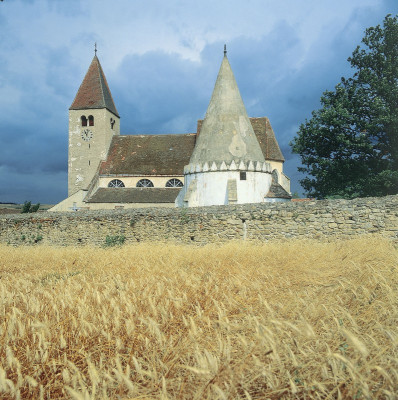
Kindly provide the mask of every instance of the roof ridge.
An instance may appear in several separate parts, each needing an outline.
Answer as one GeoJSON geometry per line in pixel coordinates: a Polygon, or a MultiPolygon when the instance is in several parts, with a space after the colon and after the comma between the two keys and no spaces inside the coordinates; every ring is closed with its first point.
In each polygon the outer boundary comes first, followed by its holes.
{"type": "Polygon", "coordinates": [[[103,89],[104,84],[103,79],[103,71],[101,65],[97,56],[95,54],[95,58],[96,56],[98,62],[98,66],[100,71],[99,77],[100,81],[100,88],[103,100],[104,98],[105,100],[104,87],[103,89]]]}
{"type": "Polygon", "coordinates": [[[275,160],[285,161],[285,159],[281,150],[278,142],[269,119],[267,119],[266,123],[266,127],[267,149],[267,153],[268,159],[275,160]]]}

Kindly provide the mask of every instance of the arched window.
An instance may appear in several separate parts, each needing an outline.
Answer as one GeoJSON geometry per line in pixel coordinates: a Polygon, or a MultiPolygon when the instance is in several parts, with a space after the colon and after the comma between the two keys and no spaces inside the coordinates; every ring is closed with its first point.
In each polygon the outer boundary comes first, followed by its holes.
{"type": "Polygon", "coordinates": [[[272,179],[273,179],[275,183],[278,183],[279,179],[279,175],[277,170],[275,169],[274,169],[271,174],[272,175],[272,179]]]}
{"type": "Polygon", "coordinates": [[[85,116],[81,116],[81,126],[87,126],[87,118],[85,116]]]}
{"type": "Polygon", "coordinates": [[[108,183],[108,187],[111,188],[118,188],[125,187],[124,183],[122,181],[118,179],[115,179],[113,180],[108,183]]]}
{"type": "Polygon", "coordinates": [[[136,187],[154,187],[153,182],[147,179],[142,179],[137,182],[136,187]]]}
{"type": "Polygon", "coordinates": [[[166,184],[166,187],[183,187],[183,182],[178,179],[173,178],[173,179],[168,180],[166,184]]]}
{"type": "Polygon", "coordinates": [[[89,126],[94,126],[94,118],[91,114],[88,118],[89,124],[89,126]]]}

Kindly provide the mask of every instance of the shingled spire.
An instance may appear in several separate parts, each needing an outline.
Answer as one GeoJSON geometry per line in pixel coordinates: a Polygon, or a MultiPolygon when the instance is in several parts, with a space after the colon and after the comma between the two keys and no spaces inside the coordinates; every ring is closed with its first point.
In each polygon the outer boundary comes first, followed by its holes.
{"type": "Polygon", "coordinates": [[[226,50],[224,50],[224,55],[212,95],[203,124],[192,155],[190,161],[190,165],[202,164],[206,162],[210,164],[214,162],[219,165],[223,162],[229,163],[233,161],[236,163],[242,161],[246,163],[251,161],[264,163],[265,161],[263,154],[249,119],[243,102],[233,73],[226,54],[226,50]]]}
{"type": "Polygon", "coordinates": [[[83,81],[69,110],[92,109],[101,109],[106,108],[115,115],[119,117],[117,110],[115,105],[106,79],[100,63],[98,57],[95,55],[85,76],[83,81]]]}

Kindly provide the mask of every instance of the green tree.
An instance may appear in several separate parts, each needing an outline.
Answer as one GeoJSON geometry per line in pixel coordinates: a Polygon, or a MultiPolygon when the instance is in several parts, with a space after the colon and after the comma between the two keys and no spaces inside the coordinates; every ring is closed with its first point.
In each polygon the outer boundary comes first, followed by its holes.
{"type": "Polygon", "coordinates": [[[40,207],[40,203],[35,204],[37,205],[32,205],[29,212],[34,213],[38,211],[40,207]]]}
{"type": "Polygon", "coordinates": [[[31,206],[31,202],[29,201],[25,201],[22,208],[21,213],[29,213],[30,211],[31,206]]]}
{"type": "Polygon", "coordinates": [[[37,205],[33,205],[32,206],[31,201],[25,201],[22,208],[21,213],[33,213],[38,211],[40,207],[40,203],[35,204],[37,205]]]}
{"type": "Polygon", "coordinates": [[[368,28],[362,41],[362,47],[358,46],[348,60],[355,71],[351,78],[341,78],[341,82],[336,86],[334,91],[325,91],[321,98],[321,108],[312,112],[312,118],[301,125],[297,134],[290,144],[294,153],[300,154],[302,166],[298,170],[308,175],[300,181],[307,194],[319,198],[334,197],[349,198],[398,194],[398,16],[387,15],[382,26],[368,28]]]}

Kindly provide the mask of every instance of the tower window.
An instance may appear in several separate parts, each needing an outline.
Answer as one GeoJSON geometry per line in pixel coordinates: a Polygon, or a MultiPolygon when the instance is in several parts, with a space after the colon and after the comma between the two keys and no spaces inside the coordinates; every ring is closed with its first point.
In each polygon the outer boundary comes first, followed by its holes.
{"type": "Polygon", "coordinates": [[[110,123],[112,131],[114,128],[115,120],[112,118],[110,118],[110,123]]]}
{"type": "Polygon", "coordinates": [[[240,180],[246,180],[246,171],[241,171],[240,174],[240,180]]]}
{"type": "Polygon", "coordinates": [[[81,126],[87,126],[87,118],[85,116],[81,116],[81,126]]]}
{"type": "Polygon", "coordinates": [[[108,183],[108,187],[111,188],[116,188],[125,187],[124,183],[122,181],[118,179],[115,179],[113,180],[108,183]]]}
{"type": "Polygon", "coordinates": [[[88,118],[89,124],[89,126],[94,126],[94,118],[91,114],[88,118]]]}
{"type": "Polygon", "coordinates": [[[174,179],[174,178],[167,181],[166,186],[167,187],[183,187],[183,182],[178,179],[174,179]]]}
{"type": "Polygon", "coordinates": [[[136,187],[154,187],[153,182],[147,179],[142,179],[137,182],[136,187]]]}

